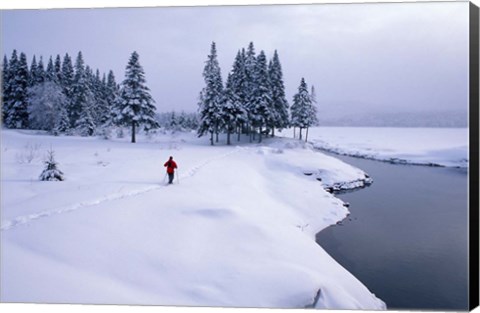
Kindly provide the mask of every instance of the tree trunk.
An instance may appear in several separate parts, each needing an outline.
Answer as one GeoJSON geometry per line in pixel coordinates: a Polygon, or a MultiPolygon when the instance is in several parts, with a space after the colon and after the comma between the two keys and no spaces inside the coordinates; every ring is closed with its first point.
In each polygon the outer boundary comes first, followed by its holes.
{"type": "Polygon", "coordinates": [[[132,121],[132,137],[131,142],[134,143],[136,142],[135,133],[136,129],[135,131],[135,121],[132,121]]]}
{"type": "Polygon", "coordinates": [[[300,126],[299,131],[299,140],[302,140],[302,129],[300,126]]]}
{"type": "Polygon", "coordinates": [[[216,141],[218,144],[219,140],[219,134],[220,133],[216,132],[216,141]]]}
{"type": "Polygon", "coordinates": [[[259,130],[259,138],[258,143],[261,143],[262,141],[262,128],[260,125],[259,130]]]}
{"type": "Polygon", "coordinates": [[[231,145],[230,138],[230,134],[231,134],[230,130],[227,130],[227,145],[231,145]]]}
{"type": "Polygon", "coordinates": [[[211,135],[210,140],[212,147],[214,145],[213,134],[213,132],[211,132],[211,135]]]}
{"type": "Polygon", "coordinates": [[[239,125],[238,132],[237,140],[239,143],[240,139],[241,133],[241,128],[239,125]]]}
{"type": "Polygon", "coordinates": [[[275,127],[272,127],[272,136],[270,137],[274,137],[275,135],[275,127]]]}
{"type": "Polygon", "coordinates": [[[308,136],[308,132],[309,128],[307,126],[306,131],[305,142],[307,142],[308,136]]]}
{"type": "Polygon", "coordinates": [[[293,135],[294,140],[296,136],[296,129],[297,128],[293,127],[293,132],[294,130],[293,135]]]}

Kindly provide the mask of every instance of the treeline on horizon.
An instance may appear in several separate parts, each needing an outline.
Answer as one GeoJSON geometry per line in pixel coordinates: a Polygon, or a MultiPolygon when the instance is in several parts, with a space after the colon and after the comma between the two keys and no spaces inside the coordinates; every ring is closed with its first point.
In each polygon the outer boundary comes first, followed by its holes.
{"type": "Polygon", "coordinates": [[[88,136],[99,135],[110,138],[112,130],[116,129],[123,135],[122,127],[131,127],[132,142],[135,142],[135,135],[140,128],[146,132],[163,127],[169,130],[196,130],[199,136],[210,133],[210,141],[213,146],[215,134],[217,143],[220,132],[227,134],[227,144],[231,144],[231,134],[238,133],[238,141],[242,133],[248,135],[251,142],[258,136],[259,143],[265,133],[274,136],[276,128],[280,130],[290,127],[299,128],[302,140],[302,130],[317,124],[315,92],[313,85],[310,93],[303,77],[291,108],[286,99],[281,66],[277,51],[269,62],[262,50],[257,56],[252,41],[246,49],[239,50],[224,86],[220,72],[215,43],[212,43],[203,73],[205,86],[200,93],[198,105],[198,113],[156,113],[155,103],[146,84],[145,74],[139,60],[139,53],[133,52],[126,67],[123,83],[117,84],[113,70],[105,74],[86,65],[81,50],[78,54],[74,63],[69,55],[50,57],[46,66],[41,56],[38,61],[34,54],[29,67],[25,53],[14,50],[9,60],[4,54],[2,69],[2,124],[8,128],[44,130],[56,135],[62,134],[88,136]]]}
{"type": "Polygon", "coordinates": [[[223,133],[227,134],[227,144],[231,144],[231,135],[236,133],[240,141],[240,134],[248,134],[251,143],[257,135],[260,143],[264,134],[274,136],[276,128],[280,130],[290,127],[299,128],[300,132],[299,138],[302,139],[302,130],[307,129],[306,141],[308,134],[308,128],[317,124],[316,101],[315,90],[313,86],[310,93],[304,78],[301,79],[298,91],[293,98],[293,103],[290,108],[286,99],[282,68],[276,49],[272,59],[268,61],[264,51],[256,55],[253,42],[250,43],[247,49],[243,48],[238,51],[231,70],[228,74],[225,85],[222,80],[221,71],[217,57],[216,42],[212,42],[210,52],[203,71],[205,86],[200,93],[199,102],[200,124],[198,130],[199,137],[210,133],[210,143],[218,142],[218,134],[223,133]]]}
{"type": "MultiPolygon", "coordinates": [[[[108,133],[114,126],[142,126],[145,131],[160,127],[155,119],[155,110],[154,101],[146,87],[143,69],[140,64],[138,54],[133,52],[126,67],[125,78],[121,84],[117,84],[113,71],[101,74],[98,69],[94,72],[92,68],[85,64],[81,50],[78,54],[74,64],[71,57],[67,53],[62,59],[58,54],[56,58],[50,57],[46,67],[41,56],[38,62],[34,55],[29,68],[25,53],[18,54],[15,49],[9,60],[4,55],[2,69],[2,121],[4,126],[8,128],[46,130],[56,135],[61,134],[86,136],[101,135],[109,137],[108,133]]],[[[134,141],[134,133],[131,140],[134,141]]]]}

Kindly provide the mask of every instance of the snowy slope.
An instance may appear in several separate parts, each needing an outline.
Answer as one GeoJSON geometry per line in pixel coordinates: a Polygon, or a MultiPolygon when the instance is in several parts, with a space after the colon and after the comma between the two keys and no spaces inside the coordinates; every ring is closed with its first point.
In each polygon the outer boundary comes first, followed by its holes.
{"type": "MultiPolygon", "coordinates": [[[[396,163],[456,167],[468,167],[468,128],[399,128],[377,127],[314,127],[309,130],[308,141],[312,143],[316,148],[328,150],[336,153],[396,163]]],[[[288,138],[292,138],[294,130],[286,130],[282,135],[288,138]]]]}
{"type": "Polygon", "coordinates": [[[299,308],[314,304],[319,308],[356,309],[384,309],[385,305],[354,277],[332,259],[314,240],[314,235],[320,230],[343,219],[348,213],[342,202],[324,190],[327,184],[354,181],[366,177],[363,172],[344,163],[291,140],[274,140],[265,145],[220,146],[209,147],[206,139],[198,139],[192,134],[143,138],[136,144],[130,144],[127,139],[111,141],[93,138],[55,137],[2,129],[1,232],[1,302],[90,303],[299,308]],[[67,179],[63,182],[39,182],[38,176],[43,168],[42,157],[50,146],[55,150],[56,160],[67,179]],[[163,164],[171,154],[179,164],[179,178],[174,185],[165,186],[163,164]],[[29,164],[24,156],[33,151],[36,156],[29,164]],[[305,171],[315,171],[315,176],[304,176],[305,171]],[[319,290],[318,302],[313,302],[319,290]]]}

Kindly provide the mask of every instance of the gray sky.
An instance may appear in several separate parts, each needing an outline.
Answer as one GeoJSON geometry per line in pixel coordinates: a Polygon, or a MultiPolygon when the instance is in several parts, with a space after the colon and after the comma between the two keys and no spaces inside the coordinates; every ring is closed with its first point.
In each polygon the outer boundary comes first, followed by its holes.
{"type": "Polygon", "coordinates": [[[193,111],[197,109],[197,96],[203,85],[202,71],[212,41],[216,41],[223,80],[231,68],[237,50],[247,46],[250,41],[254,42],[257,53],[264,50],[269,58],[277,48],[283,68],[287,99],[290,103],[302,76],[309,86],[315,85],[320,109],[335,108],[345,112],[388,111],[465,110],[468,104],[468,2],[441,2],[437,3],[337,4],[263,6],[106,9],[22,10],[7,10],[2,12],[1,36],[3,41],[2,52],[9,58],[13,49],[26,53],[30,64],[33,54],[47,61],[50,55],[70,53],[74,60],[79,50],[83,53],[86,64],[103,72],[113,69],[118,82],[124,79],[124,70],[131,53],[136,50],[146,73],[147,83],[160,111],[175,110],[193,111]]]}

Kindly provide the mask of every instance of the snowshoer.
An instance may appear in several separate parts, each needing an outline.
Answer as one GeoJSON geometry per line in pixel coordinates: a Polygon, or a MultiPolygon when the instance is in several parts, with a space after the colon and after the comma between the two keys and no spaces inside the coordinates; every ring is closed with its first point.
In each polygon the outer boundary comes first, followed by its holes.
{"type": "Polygon", "coordinates": [[[167,167],[167,173],[169,177],[169,184],[172,184],[173,182],[175,170],[177,167],[177,165],[175,161],[173,161],[173,157],[171,156],[170,156],[168,161],[164,164],[164,167],[167,167]]]}

